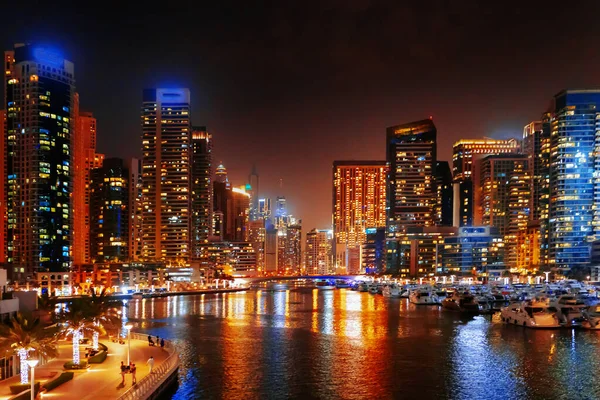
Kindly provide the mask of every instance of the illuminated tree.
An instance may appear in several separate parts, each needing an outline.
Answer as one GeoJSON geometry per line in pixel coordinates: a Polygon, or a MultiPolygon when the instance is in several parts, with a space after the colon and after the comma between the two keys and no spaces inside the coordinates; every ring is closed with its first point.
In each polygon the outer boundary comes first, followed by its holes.
{"type": "Polygon", "coordinates": [[[98,326],[94,321],[90,299],[74,299],[67,309],[59,314],[58,319],[63,325],[66,328],[64,332],[67,337],[71,336],[73,343],[73,365],[80,365],[80,356],[79,347],[81,339],[87,334],[100,334],[104,332],[101,326],[98,326]]]}
{"type": "MultiPolygon", "coordinates": [[[[88,318],[98,327],[105,331],[109,329],[112,329],[120,327],[121,319],[117,308],[118,302],[108,298],[106,288],[103,288],[98,295],[95,290],[92,289],[90,301],[88,305],[89,308],[87,312],[88,318]]],[[[93,331],[93,348],[98,351],[98,341],[101,330],[93,331]]]]}

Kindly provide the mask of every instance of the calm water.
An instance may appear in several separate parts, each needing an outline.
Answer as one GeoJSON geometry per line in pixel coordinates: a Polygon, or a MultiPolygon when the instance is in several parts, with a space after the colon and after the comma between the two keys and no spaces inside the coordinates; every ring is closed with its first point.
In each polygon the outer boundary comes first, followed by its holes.
{"type": "Polygon", "coordinates": [[[186,296],[130,301],[128,315],[138,329],[177,341],[184,364],[180,371],[180,384],[171,398],[178,400],[200,398],[223,399],[362,399],[366,398],[383,399],[600,399],[600,333],[581,330],[534,330],[502,325],[494,316],[467,318],[433,307],[412,305],[405,299],[386,299],[381,296],[347,290],[298,292],[271,292],[252,290],[247,292],[219,295],[186,296]]]}

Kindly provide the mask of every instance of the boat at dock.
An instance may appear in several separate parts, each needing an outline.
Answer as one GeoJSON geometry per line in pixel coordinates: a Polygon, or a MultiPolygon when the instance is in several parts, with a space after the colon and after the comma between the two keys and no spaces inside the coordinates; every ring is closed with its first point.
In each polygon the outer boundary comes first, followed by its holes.
{"type": "Polygon", "coordinates": [[[512,324],[530,328],[559,328],[560,326],[559,321],[554,308],[550,307],[546,299],[536,299],[520,303],[514,303],[501,309],[501,320],[507,324],[512,324]]]}
{"type": "Polygon", "coordinates": [[[442,301],[442,307],[447,310],[454,311],[465,313],[479,313],[480,309],[478,302],[472,294],[468,292],[462,292],[455,290],[447,298],[442,301]]]}

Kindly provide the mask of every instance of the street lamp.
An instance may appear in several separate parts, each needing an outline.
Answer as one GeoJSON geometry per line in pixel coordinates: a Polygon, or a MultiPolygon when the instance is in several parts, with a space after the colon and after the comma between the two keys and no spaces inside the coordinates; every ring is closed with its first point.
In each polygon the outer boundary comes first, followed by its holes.
{"type": "Polygon", "coordinates": [[[35,393],[34,374],[34,370],[36,365],[38,364],[39,360],[35,359],[29,359],[31,360],[27,360],[27,363],[31,369],[31,400],[35,400],[35,393]]]}
{"type": "Polygon", "coordinates": [[[128,324],[124,326],[127,329],[128,333],[128,344],[127,361],[127,365],[130,365],[130,333],[133,326],[134,325],[128,324]]]}

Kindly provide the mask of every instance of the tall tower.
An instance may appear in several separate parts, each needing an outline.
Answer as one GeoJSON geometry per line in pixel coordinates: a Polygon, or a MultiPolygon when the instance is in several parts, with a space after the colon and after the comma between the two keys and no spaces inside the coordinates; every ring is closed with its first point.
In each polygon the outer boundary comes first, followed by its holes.
{"type": "Polygon", "coordinates": [[[333,205],[332,203],[335,260],[338,267],[346,268],[348,274],[359,274],[361,267],[361,246],[366,242],[366,228],[386,227],[386,189],[387,167],[385,161],[334,161],[333,166],[333,205]]]}
{"type": "Polygon", "coordinates": [[[143,218],[143,238],[142,257],[147,260],[163,260],[185,264],[189,258],[191,216],[190,185],[191,176],[190,169],[190,93],[188,89],[144,89],[142,111],[142,132],[143,154],[142,164],[143,174],[142,178],[143,186],[142,192],[144,213],[143,218]]]}
{"type": "Polygon", "coordinates": [[[75,128],[73,136],[73,163],[72,167],[73,179],[73,194],[72,198],[73,208],[73,243],[72,248],[73,264],[78,265],[91,262],[90,223],[90,178],[92,169],[101,167],[101,157],[97,157],[96,150],[96,120],[90,112],[79,112],[79,95],[75,94],[74,108],[75,116],[75,128]]]}
{"type": "Polygon", "coordinates": [[[201,255],[201,247],[207,243],[209,238],[212,234],[212,213],[213,209],[212,198],[212,135],[207,131],[206,127],[194,127],[192,130],[192,175],[191,184],[192,202],[191,256],[198,259],[201,255]]]}
{"type": "Polygon", "coordinates": [[[128,196],[129,206],[129,239],[128,250],[129,252],[128,261],[139,261],[142,254],[142,220],[143,216],[142,199],[142,168],[141,160],[136,158],[131,158],[128,162],[127,166],[129,174],[129,179],[128,186],[129,192],[128,196]]]}
{"type": "Polygon", "coordinates": [[[549,238],[549,261],[557,267],[564,269],[587,266],[590,261],[590,243],[597,239],[600,226],[600,179],[597,172],[600,168],[600,159],[597,155],[600,150],[600,126],[597,122],[600,117],[600,90],[565,90],[555,95],[552,112],[549,161],[550,169],[549,238]]]}
{"type": "Polygon", "coordinates": [[[453,226],[453,192],[452,173],[448,161],[436,161],[436,204],[435,211],[437,224],[443,226],[453,226]]]}
{"type": "Polygon", "coordinates": [[[42,47],[18,44],[12,50],[5,52],[5,96],[7,117],[6,124],[8,243],[8,254],[9,272],[13,280],[22,281],[41,270],[64,271],[70,267],[70,257],[72,234],[71,196],[72,186],[72,143],[74,90],[74,65],[57,53],[42,47]]]}
{"type": "Polygon", "coordinates": [[[91,258],[96,262],[123,262],[128,261],[129,255],[128,247],[130,230],[129,187],[130,180],[127,165],[124,160],[117,158],[109,158],[104,160],[103,165],[91,171],[91,202],[90,206],[91,216],[91,258]]]}
{"type": "Polygon", "coordinates": [[[333,264],[333,255],[332,251],[333,233],[331,230],[322,230],[314,229],[306,234],[305,266],[307,274],[313,275],[320,274],[328,274],[336,272],[332,270],[333,264]]]}
{"type": "Polygon", "coordinates": [[[250,186],[249,191],[251,197],[250,212],[250,221],[254,221],[259,219],[259,176],[257,172],[256,165],[254,164],[251,172],[248,178],[248,182],[250,186]]]}
{"type": "Polygon", "coordinates": [[[0,263],[5,264],[7,260],[7,198],[6,185],[5,185],[7,177],[6,172],[6,125],[6,114],[5,110],[0,110],[0,236],[2,239],[0,243],[0,263]]]}

